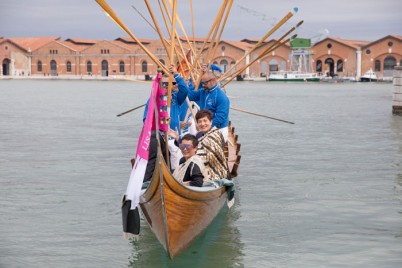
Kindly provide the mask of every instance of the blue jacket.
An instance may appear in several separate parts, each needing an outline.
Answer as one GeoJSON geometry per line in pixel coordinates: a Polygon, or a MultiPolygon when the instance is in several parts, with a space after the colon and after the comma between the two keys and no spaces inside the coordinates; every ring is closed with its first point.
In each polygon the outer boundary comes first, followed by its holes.
{"type": "Polygon", "coordinates": [[[212,127],[223,128],[228,126],[229,120],[229,115],[230,101],[226,95],[217,85],[213,88],[209,90],[201,87],[197,91],[189,89],[183,78],[180,75],[176,74],[173,76],[178,84],[179,90],[187,90],[188,94],[188,98],[192,101],[196,101],[202,110],[208,110],[212,112],[213,118],[212,123],[212,127]]]}

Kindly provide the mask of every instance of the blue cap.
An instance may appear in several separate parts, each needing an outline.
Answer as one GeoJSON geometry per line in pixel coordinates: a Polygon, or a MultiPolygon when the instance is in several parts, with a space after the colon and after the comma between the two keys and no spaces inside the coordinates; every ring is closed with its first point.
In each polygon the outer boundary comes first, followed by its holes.
{"type": "Polygon", "coordinates": [[[214,64],[212,64],[211,63],[210,68],[212,71],[217,71],[221,73],[222,73],[222,69],[218,66],[214,64]]]}

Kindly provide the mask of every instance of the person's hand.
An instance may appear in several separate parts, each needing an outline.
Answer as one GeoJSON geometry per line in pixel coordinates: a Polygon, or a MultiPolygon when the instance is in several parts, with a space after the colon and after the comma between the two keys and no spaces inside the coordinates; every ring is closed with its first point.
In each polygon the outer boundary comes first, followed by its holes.
{"type": "Polygon", "coordinates": [[[206,73],[208,71],[208,67],[207,64],[203,64],[201,67],[201,71],[204,73],[206,73]]]}
{"type": "Polygon", "coordinates": [[[185,129],[186,125],[186,122],[184,121],[180,121],[180,127],[181,129],[185,129]]]}
{"type": "Polygon", "coordinates": [[[177,142],[179,138],[179,134],[177,128],[175,129],[177,130],[173,130],[169,128],[168,133],[168,135],[175,139],[177,142]]]}
{"type": "Polygon", "coordinates": [[[168,69],[170,70],[168,71],[172,74],[176,74],[177,72],[177,70],[174,64],[171,64],[168,69]]]}

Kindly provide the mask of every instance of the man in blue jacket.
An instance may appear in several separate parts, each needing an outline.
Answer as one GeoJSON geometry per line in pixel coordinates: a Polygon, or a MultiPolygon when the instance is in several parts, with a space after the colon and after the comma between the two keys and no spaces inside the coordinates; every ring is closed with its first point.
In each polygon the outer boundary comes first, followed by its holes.
{"type": "MultiPolygon", "coordinates": [[[[189,100],[196,101],[199,105],[201,110],[207,110],[211,111],[213,116],[212,121],[212,127],[215,126],[220,129],[226,141],[227,139],[228,132],[229,114],[230,102],[228,98],[225,93],[221,90],[217,84],[217,80],[215,75],[204,65],[202,69],[204,73],[201,79],[201,87],[197,90],[189,90],[187,85],[183,78],[177,73],[174,74],[174,77],[178,85],[179,90],[183,89],[187,90],[189,100]]],[[[175,72],[174,67],[171,67],[170,71],[175,72]]]]}

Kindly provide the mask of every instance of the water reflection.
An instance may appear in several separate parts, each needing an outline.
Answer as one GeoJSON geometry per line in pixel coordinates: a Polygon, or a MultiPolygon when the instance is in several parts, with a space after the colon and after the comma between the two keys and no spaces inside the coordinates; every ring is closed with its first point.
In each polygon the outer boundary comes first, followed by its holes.
{"type": "Polygon", "coordinates": [[[189,267],[194,266],[196,261],[197,267],[242,267],[243,253],[242,253],[244,245],[241,241],[241,235],[238,229],[235,225],[235,221],[240,217],[240,213],[235,207],[229,210],[225,207],[217,216],[211,224],[190,247],[172,261],[167,255],[158,241],[145,222],[142,222],[142,234],[139,242],[133,242],[133,249],[132,254],[129,258],[129,267],[189,267]]]}

